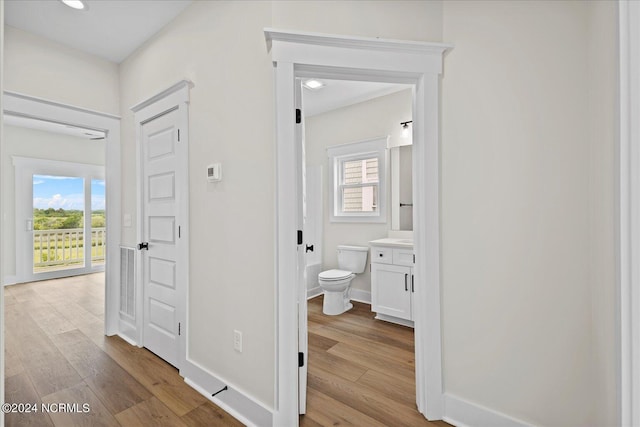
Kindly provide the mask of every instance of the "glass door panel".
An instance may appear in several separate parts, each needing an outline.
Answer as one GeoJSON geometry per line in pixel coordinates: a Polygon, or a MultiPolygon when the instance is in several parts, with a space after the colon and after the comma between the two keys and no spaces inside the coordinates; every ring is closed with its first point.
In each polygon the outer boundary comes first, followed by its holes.
{"type": "Polygon", "coordinates": [[[41,175],[34,174],[32,182],[33,192],[33,273],[39,273],[58,270],[81,268],[85,267],[84,246],[84,224],[85,202],[84,177],[41,175]]]}

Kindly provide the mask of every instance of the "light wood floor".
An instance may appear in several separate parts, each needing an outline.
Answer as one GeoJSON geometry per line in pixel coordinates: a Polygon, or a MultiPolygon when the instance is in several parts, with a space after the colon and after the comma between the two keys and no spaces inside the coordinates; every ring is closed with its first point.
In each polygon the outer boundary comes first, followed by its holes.
{"type": "MultiPolygon", "coordinates": [[[[185,384],[176,369],[146,350],[132,346],[117,337],[104,337],[103,332],[104,298],[104,274],[89,275],[5,287],[5,381],[6,401],[12,403],[89,403],[89,413],[56,413],[6,414],[6,426],[169,426],[242,426],[239,422],[185,384]]],[[[309,363],[307,415],[299,417],[301,426],[448,426],[443,422],[429,423],[415,409],[413,329],[374,320],[369,305],[354,303],[354,310],[339,316],[322,315],[322,297],[309,302],[309,363]]]]}
{"type": "Polygon", "coordinates": [[[327,316],[322,314],[322,296],[309,300],[308,309],[309,349],[307,414],[300,417],[300,425],[304,427],[321,426],[416,426],[450,426],[444,422],[429,422],[417,411],[415,402],[414,343],[413,329],[381,321],[375,320],[369,305],[355,302],[353,309],[339,316],[327,316]]]}
{"type": "Polygon", "coordinates": [[[80,426],[243,426],[239,422],[223,411],[187,385],[173,367],[146,350],[132,346],[117,337],[104,337],[103,332],[104,294],[104,274],[95,274],[5,287],[5,401],[13,403],[68,403],[89,404],[90,413],[56,413],[6,414],[5,426],[59,426],[63,427],[80,426]]]}

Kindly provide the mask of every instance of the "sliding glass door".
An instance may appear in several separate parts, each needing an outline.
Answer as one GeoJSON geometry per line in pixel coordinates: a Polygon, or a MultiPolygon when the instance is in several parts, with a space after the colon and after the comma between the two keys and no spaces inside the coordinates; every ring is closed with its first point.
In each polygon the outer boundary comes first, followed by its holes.
{"type": "Polygon", "coordinates": [[[41,280],[89,273],[103,270],[105,262],[106,240],[104,167],[100,166],[25,158],[13,158],[16,169],[16,262],[18,281],[41,280]]]}

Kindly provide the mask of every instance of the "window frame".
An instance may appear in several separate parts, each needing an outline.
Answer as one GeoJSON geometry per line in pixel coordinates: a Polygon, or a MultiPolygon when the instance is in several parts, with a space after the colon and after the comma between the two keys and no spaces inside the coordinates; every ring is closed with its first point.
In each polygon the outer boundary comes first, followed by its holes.
{"type": "Polygon", "coordinates": [[[329,172],[330,182],[329,189],[331,193],[329,198],[330,204],[330,222],[335,223],[341,222],[346,223],[386,223],[388,214],[388,155],[389,135],[366,140],[328,147],[327,151],[329,162],[329,172]],[[378,172],[377,193],[377,210],[373,212],[344,212],[343,207],[342,191],[344,188],[367,187],[371,186],[366,183],[356,184],[342,184],[342,165],[347,161],[371,159],[376,157],[378,161],[378,172]]]}

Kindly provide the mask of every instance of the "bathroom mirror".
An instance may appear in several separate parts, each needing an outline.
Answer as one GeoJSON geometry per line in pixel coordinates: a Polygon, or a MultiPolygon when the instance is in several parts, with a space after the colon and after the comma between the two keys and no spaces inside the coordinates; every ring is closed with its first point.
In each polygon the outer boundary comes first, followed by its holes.
{"type": "Polygon", "coordinates": [[[411,231],[413,228],[413,211],[412,188],[412,145],[404,145],[390,148],[391,178],[391,200],[392,230],[398,230],[411,231]]]}

